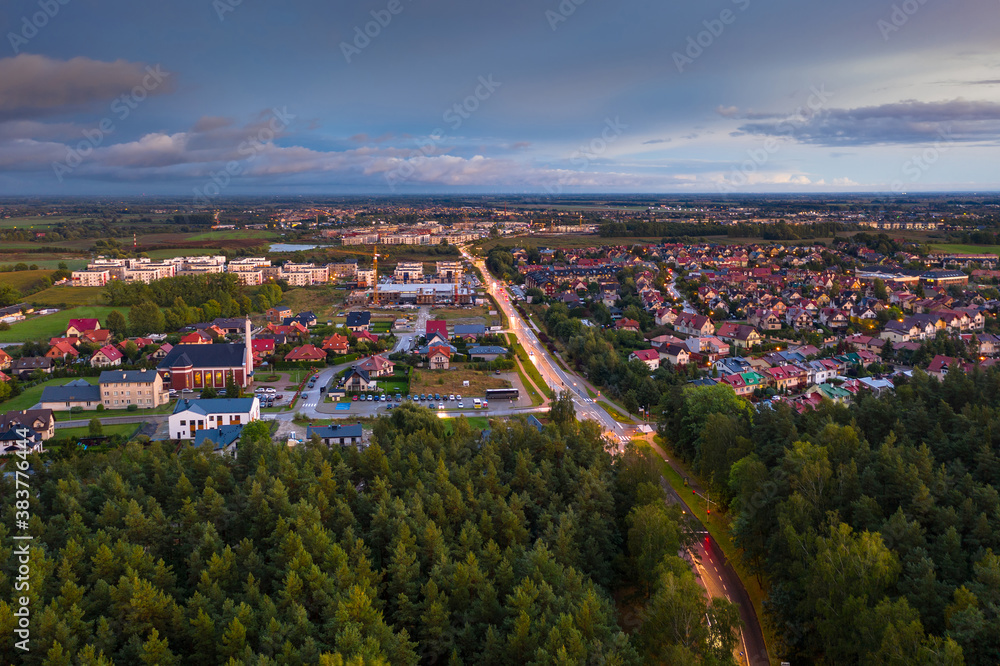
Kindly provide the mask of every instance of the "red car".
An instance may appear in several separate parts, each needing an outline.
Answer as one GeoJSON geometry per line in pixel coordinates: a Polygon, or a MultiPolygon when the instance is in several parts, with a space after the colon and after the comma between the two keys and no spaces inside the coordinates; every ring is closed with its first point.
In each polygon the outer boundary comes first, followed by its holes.
{"type": "Polygon", "coordinates": [[[358,396],[356,395],[355,394],[352,398],[352,401],[356,401],[358,400],[358,396]]]}

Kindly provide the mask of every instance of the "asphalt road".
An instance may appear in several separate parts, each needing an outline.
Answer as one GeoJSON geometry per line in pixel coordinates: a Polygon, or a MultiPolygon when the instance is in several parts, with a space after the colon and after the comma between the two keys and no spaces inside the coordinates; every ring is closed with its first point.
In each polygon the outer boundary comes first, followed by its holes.
{"type": "MultiPolygon", "coordinates": [[[[741,580],[717,543],[704,526],[691,512],[689,507],[687,513],[699,538],[689,551],[695,564],[695,570],[699,577],[699,581],[711,597],[718,598],[723,597],[738,605],[742,624],[738,651],[740,652],[738,663],[753,666],[769,666],[770,662],[760,625],[755,609],[741,580]]],[[[682,499],[664,479],[663,485],[668,494],[670,502],[677,502],[686,507],[689,501],[704,501],[704,493],[697,484],[692,483],[691,488],[699,494],[682,499]]]]}

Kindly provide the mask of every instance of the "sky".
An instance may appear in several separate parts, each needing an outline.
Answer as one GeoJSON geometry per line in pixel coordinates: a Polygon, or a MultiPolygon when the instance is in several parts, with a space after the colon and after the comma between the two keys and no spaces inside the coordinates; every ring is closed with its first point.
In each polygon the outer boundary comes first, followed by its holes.
{"type": "Polygon", "coordinates": [[[1000,1],[990,0],[840,0],[826,3],[797,0],[381,0],[175,0],[159,3],[124,0],[4,0],[0,13],[0,195],[181,195],[204,204],[229,196],[282,194],[569,193],[690,193],[994,191],[1000,189],[1000,1]]]}

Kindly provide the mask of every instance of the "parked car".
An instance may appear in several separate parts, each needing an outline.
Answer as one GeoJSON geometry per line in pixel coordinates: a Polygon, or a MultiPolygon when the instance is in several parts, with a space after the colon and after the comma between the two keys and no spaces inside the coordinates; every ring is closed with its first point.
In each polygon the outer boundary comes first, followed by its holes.
{"type": "Polygon", "coordinates": [[[456,399],[459,401],[461,401],[463,399],[461,394],[457,394],[459,395],[456,395],[456,399]]]}
{"type": "Polygon", "coordinates": [[[457,397],[453,394],[450,394],[448,398],[449,401],[454,401],[456,398],[457,397]]]}
{"type": "Polygon", "coordinates": [[[357,395],[353,395],[355,396],[352,396],[352,401],[356,401],[358,400],[358,396],[357,395]]]}
{"type": "Polygon", "coordinates": [[[464,404],[463,402],[459,402],[457,407],[461,409],[464,408],[464,404]]]}
{"type": "Polygon", "coordinates": [[[445,409],[445,405],[443,404],[439,404],[438,407],[439,410],[443,410],[445,409]]]}
{"type": "Polygon", "coordinates": [[[276,389],[272,387],[268,387],[264,390],[268,393],[276,393],[276,389]]]}
{"type": "Polygon", "coordinates": [[[441,398],[440,394],[435,394],[434,399],[436,401],[440,401],[441,399],[441,398]]]}

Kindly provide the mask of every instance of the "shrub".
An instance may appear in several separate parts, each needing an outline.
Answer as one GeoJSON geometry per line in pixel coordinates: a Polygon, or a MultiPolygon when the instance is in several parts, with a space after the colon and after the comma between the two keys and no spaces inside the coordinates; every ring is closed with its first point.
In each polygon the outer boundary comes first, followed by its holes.
{"type": "Polygon", "coordinates": [[[133,412],[138,410],[138,405],[134,404],[131,404],[127,406],[126,411],[133,412]]]}
{"type": "Polygon", "coordinates": [[[70,413],[74,414],[81,413],[84,409],[80,406],[74,406],[70,408],[70,413]]]}
{"type": "Polygon", "coordinates": [[[103,404],[98,404],[96,408],[96,411],[100,412],[105,410],[105,408],[103,404]]]}

